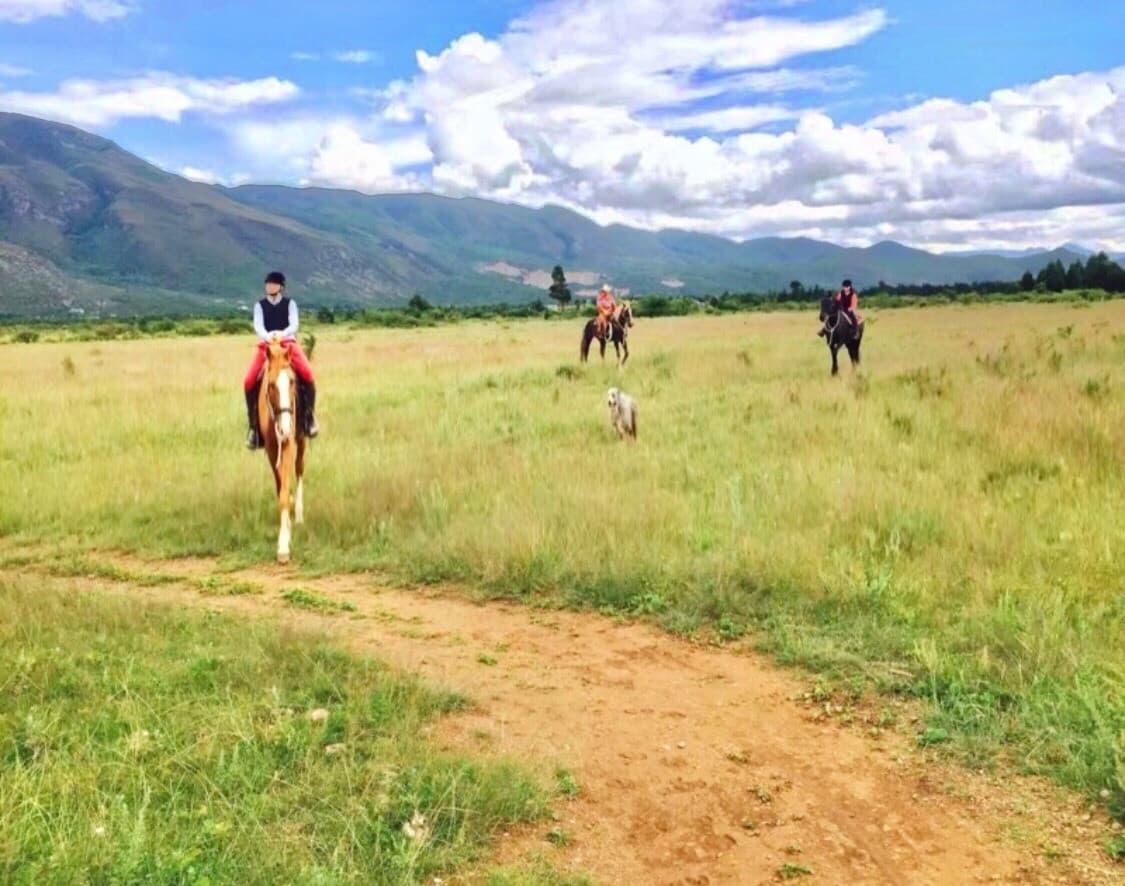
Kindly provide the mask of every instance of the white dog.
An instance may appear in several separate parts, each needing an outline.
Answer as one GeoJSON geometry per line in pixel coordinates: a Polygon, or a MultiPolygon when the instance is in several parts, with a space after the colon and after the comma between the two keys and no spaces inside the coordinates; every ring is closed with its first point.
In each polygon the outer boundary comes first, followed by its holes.
{"type": "Polygon", "coordinates": [[[614,387],[609,389],[607,397],[607,402],[611,424],[621,438],[629,437],[635,439],[637,432],[637,410],[636,401],[630,396],[614,387]]]}

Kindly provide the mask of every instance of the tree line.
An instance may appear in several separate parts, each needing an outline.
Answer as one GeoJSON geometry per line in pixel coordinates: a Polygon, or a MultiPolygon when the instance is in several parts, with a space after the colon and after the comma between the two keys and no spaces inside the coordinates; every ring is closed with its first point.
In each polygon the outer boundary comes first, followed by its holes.
{"type": "MultiPolygon", "coordinates": [[[[889,284],[884,281],[859,290],[861,296],[938,297],[979,295],[986,296],[1018,296],[1022,294],[1060,293],[1069,290],[1098,290],[1114,294],[1125,293],[1125,269],[1103,252],[1091,256],[1084,262],[1077,260],[1066,268],[1059,259],[1051,262],[1034,275],[1028,270],[1019,281],[980,281],[945,284],[889,284]]],[[[654,311],[672,310],[675,305],[684,308],[694,303],[713,306],[720,309],[797,302],[819,302],[822,298],[834,294],[836,290],[817,285],[807,286],[798,280],[792,280],[788,287],[777,290],[738,292],[725,291],[721,294],[694,297],[649,295],[636,299],[650,317],[654,311]]],[[[571,305],[573,298],[562,267],[555,266],[548,295],[562,310],[571,305]]],[[[675,313],[685,312],[676,308],[675,313]]]]}

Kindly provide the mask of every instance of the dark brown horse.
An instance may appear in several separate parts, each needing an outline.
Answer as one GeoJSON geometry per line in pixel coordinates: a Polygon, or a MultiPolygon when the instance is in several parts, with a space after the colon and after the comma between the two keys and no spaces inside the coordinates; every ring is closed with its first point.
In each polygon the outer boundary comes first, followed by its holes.
{"type": "Polygon", "coordinates": [[[832,296],[827,296],[821,301],[820,319],[824,326],[825,339],[832,357],[832,376],[837,375],[839,370],[837,355],[840,348],[847,348],[854,371],[860,364],[860,348],[865,326],[861,320],[858,325],[851,320],[845,312],[839,309],[839,305],[832,296]]]}
{"type": "Polygon", "coordinates": [[[272,340],[269,344],[267,362],[259,388],[258,411],[259,433],[274,475],[279,519],[277,558],[279,563],[288,563],[290,555],[291,519],[290,487],[291,479],[295,474],[296,483],[292,506],[292,523],[303,524],[303,477],[306,446],[305,423],[301,418],[297,376],[290,363],[288,352],[278,340],[272,340]]]}
{"type": "Polygon", "coordinates": [[[600,355],[604,361],[607,342],[612,341],[616,352],[618,366],[623,367],[629,358],[628,338],[629,330],[634,324],[631,303],[626,301],[621,303],[608,325],[608,335],[600,330],[597,318],[591,319],[584,328],[580,351],[581,362],[587,362],[592,341],[598,340],[600,347],[600,355]]]}

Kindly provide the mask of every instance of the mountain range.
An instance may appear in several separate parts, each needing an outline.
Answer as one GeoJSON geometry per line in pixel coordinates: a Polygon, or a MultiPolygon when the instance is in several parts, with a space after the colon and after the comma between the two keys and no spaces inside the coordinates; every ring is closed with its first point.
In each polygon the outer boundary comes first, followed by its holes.
{"type": "Polygon", "coordinates": [[[308,304],[400,305],[417,292],[439,305],[544,299],[551,267],[561,263],[578,293],[605,280],[633,293],[698,294],[784,288],[793,280],[831,286],[847,275],[860,285],[1014,280],[1059,258],[1066,265],[1085,256],[1077,247],[1021,254],[934,254],[888,241],[865,248],[849,248],[805,238],[759,238],[742,242],[680,230],[646,231],[619,225],[604,227],[579,214],[556,206],[537,208],[421,193],[372,196],[337,190],[254,185],[226,188],[189,181],[155,167],[105,139],[66,125],[0,112],[0,317],[226,312],[256,299],[264,271],[281,268],[291,281],[291,291],[308,304]]]}

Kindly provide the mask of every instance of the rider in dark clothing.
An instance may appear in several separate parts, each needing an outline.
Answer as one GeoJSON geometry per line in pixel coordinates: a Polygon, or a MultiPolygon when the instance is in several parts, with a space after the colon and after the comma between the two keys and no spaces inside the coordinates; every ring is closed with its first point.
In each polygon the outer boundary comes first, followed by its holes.
{"type": "MultiPolygon", "coordinates": [[[[858,304],[858,295],[853,287],[850,279],[844,279],[841,290],[837,292],[833,299],[839,312],[843,313],[853,326],[858,326],[862,321],[856,311],[858,304]]],[[[825,337],[827,333],[826,327],[822,327],[817,336],[825,337]]]]}
{"type": "Polygon", "coordinates": [[[856,312],[858,304],[858,295],[854,289],[850,280],[843,280],[842,289],[838,292],[835,299],[840,311],[843,311],[853,325],[858,327],[860,320],[856,312]]]}

